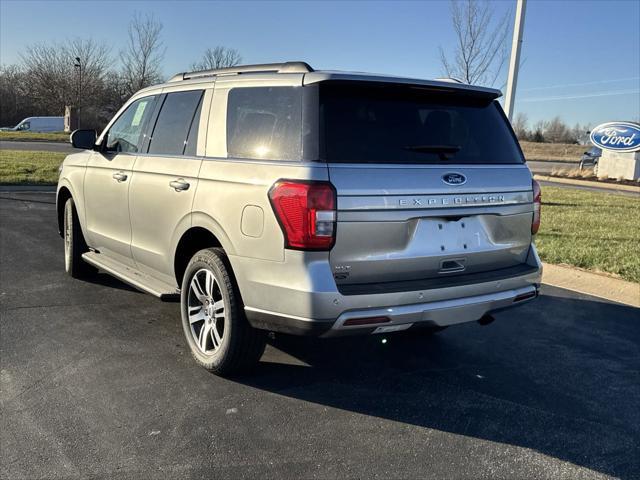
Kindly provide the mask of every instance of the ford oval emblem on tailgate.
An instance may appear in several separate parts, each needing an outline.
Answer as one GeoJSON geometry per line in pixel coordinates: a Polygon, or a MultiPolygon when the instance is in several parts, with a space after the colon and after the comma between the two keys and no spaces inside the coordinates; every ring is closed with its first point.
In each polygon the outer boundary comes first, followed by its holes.
{"type": "Polygon", "coordinates": [[[465,176],[463,174],[455,173],[447,173],[442,176],[442,178],[443,182],[449,185],[461,185],[465,184],[467,180],[465,176]]]}

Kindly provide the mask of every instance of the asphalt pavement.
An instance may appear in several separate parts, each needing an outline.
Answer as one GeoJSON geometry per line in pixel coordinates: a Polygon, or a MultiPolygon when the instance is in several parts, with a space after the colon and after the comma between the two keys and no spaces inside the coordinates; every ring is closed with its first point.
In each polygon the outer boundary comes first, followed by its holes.
{"type": "Polygon", "coordinates": [[[0,197],[0,479],[65,478],[435,478],[504,479],[640,477],[640,310],[555,288],[543,287],[540,298],[515,310],[500,312],[495,323],[484,327],[474,323],[450,328],[431,338],[396,336],[317,340],[278,336],[273,339],[254,375],[224,380],[208,373],[193,362],[182,334],[177,303],[163,303],[101,273],[90,281],[72,280],[63,272],[63,244],[57,233],[53,194],[2,192],[0,197]]]}

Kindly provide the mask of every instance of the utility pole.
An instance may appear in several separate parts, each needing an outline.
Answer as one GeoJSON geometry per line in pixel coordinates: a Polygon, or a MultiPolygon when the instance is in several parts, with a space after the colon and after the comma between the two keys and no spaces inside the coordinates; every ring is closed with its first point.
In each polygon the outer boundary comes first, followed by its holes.
{"type": "Polygon", "coordinates": [[[512,121],[519,66],[520,66],[520,55],[526,6],[526,0],[517,0],[512,45],[510,58],[505,103],[505,110],[509,121],[512,121]]]}
{"type": "Polygon", "coordinates": [[[80,57],[75,57],[75,61],[74,66],[78,71],[78,75],[77,98],[77,114],[78,130],[80,127],[80,117],[81,109],[82,87],[82,65],[80,57]]]}

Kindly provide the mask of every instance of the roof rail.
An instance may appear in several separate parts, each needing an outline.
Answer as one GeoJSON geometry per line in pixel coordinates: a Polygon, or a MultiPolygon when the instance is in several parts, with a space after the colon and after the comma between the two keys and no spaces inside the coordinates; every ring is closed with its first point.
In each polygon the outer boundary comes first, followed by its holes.
{"type": "Polygon", "coordinates": [[[170,78],[169,82],[173,82],[197,78],[214,76],[253,73],[308,73],[314,71],[312,67],[305,62],[298,61],[296,62],[272,63],[266,64],[246,65],[199,71],[179,73],[170,78]]]}

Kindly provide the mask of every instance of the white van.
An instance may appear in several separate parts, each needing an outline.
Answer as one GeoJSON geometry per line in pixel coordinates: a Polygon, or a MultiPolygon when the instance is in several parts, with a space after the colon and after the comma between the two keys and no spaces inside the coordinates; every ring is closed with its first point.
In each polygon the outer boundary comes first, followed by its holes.
{"type": "Polygon", "coordinates": [[[14,127],[5,130],[12,131],[44,132],[59,132],[64,131],[64,116],[42,116],[40,117],[27,117],[20,122],[14,127]]]}

